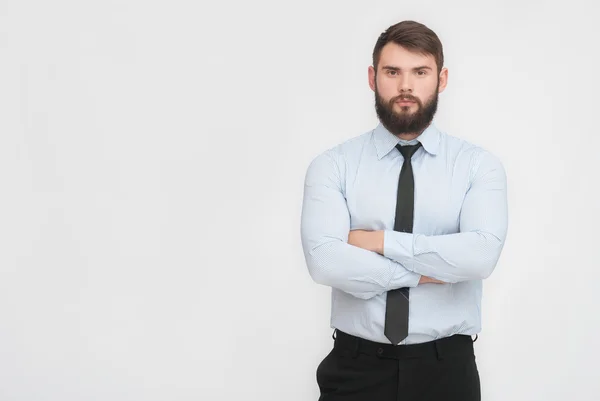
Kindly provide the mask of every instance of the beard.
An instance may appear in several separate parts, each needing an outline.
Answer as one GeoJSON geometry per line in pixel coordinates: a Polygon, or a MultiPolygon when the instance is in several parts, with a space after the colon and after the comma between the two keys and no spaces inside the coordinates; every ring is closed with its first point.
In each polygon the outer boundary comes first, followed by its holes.
{"type": "Polygon", "coordinates": [[[420,99],[409,94],[396,96],[386,102],[379,94],[376,87],[375,92],[375,109],[378,117],[382,124],[388,131],[397,136],[402,134],[415,133],[421,133],[431,122],[437,110],[438,100],[438,93],[437,89],[424,106],[420,99]],[[411,106],[401,106],[401,113],[394,111],[395,103],[400,99],[406,99],[415,102],[418,108],[413,114],[409,110],[411,106]]]}

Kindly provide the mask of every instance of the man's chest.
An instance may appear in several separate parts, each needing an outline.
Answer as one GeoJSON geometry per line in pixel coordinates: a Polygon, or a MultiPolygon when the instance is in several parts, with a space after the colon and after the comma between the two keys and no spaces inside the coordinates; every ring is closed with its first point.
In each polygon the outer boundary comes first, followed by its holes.
{"type": "MultiPolygon", "coordinates": [[[[429,235],[438,235],[454,233],[458,232],[461,207],[469,185],[468,174],[458,169],[449,168],[441,163],[413,163],[414,180],[415,184],[414,197],[414,225],[413,232],[429,235]]],[[[345,194],[351,222],[351,229],[368,229],[372,230],[393,229],[397,196],[398,180],[401,166],[397,163],[376,163],[368,166],[359,166],[355,169],[347,172],[345,186],[345,194]]]]}

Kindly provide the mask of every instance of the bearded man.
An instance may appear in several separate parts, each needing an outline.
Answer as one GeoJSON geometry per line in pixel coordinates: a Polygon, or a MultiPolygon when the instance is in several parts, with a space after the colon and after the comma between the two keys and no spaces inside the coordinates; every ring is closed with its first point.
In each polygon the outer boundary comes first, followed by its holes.
{"type": "Polygon", "coordinates": [[[379,121],[375,128],[323,152],[313,159],[306,172],[301,221],[301,240],[309,274],[316,283],[331,287],[331,325],[334,341],[331,351],[317,366],[316,375],[321,401],[428,401],[479,401],[481,397],[480,380],[473,344],[481,330],[482,281],[490,276],[498,262],[506,238],[508,223],[506,172],[500,160],[487,150],[441,131],[433,122],[438,104],[438,96],[448,85],[448,70],[444,66],[443,47],[438,37],[429,27],[414,21],[403,21],[390,27],[379,36],[373,51],[373,65],[368,67],[368,82],[375,95],[375,108],[379,121]]]}

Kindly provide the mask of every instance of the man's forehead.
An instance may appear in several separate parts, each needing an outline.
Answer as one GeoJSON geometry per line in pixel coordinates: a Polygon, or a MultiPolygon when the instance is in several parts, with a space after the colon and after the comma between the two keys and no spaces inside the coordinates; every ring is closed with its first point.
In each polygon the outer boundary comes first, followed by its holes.
{"type": "Polygon", "coordinates": [[[412,68],[415,64],[422,65],[428,65],[435,66],[435,60],[434,56],[430,54],[426,54],[413,50],[407,49],[395,43],[391,42],[384,46],[380,55],[380,65],[391,64],[397,67],[405,67],[412,68]]]}

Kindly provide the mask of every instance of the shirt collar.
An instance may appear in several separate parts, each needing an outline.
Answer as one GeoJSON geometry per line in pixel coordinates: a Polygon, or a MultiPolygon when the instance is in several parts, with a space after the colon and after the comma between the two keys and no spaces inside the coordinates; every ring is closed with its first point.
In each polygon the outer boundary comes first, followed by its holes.
{"type": "MultiPolygon", "coordinates": [[[[391,133],[381,124],[381,123],[380,122],[374,131],[374,141],[379,161],[390,152],[400,142],[399,138],[391,133]]],[[[425,151],[433,155],[436,155],[439,147],[440,139],[440,133],[436,126],[432,123],[415,139],[422,144],[425,151]]]]}

